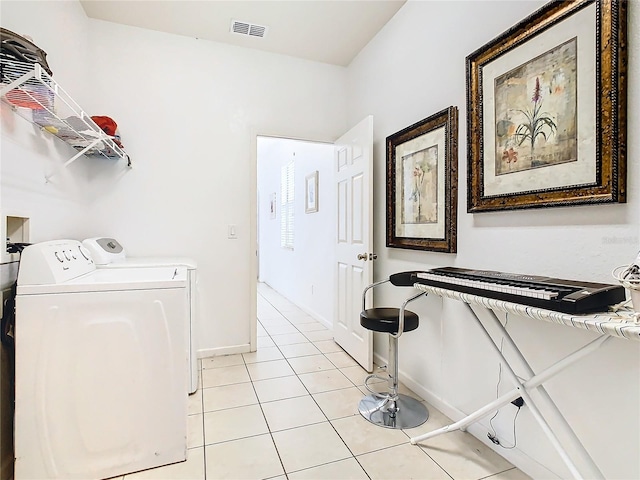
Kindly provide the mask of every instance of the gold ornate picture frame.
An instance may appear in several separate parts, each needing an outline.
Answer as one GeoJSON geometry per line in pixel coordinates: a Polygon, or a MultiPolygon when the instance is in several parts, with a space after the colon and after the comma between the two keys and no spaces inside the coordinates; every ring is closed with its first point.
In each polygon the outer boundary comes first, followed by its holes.
{"type": "Polygon", "coordinates": [[[466,58],[467,98],[468,213],[477,212],[585,204],[622,203],[626,202],[627,6],[626,1],[610,0],[552,1],[466,58]]]}
{"type": "Polygon", "coordinates": [[[451,106],[386,138],[387,176],[387,246],[392,247],[455,253],[457,244],[456,230],[457,220],[457,172],[458,152],[457,147],[458,123],[458,108],[451,106]]]}

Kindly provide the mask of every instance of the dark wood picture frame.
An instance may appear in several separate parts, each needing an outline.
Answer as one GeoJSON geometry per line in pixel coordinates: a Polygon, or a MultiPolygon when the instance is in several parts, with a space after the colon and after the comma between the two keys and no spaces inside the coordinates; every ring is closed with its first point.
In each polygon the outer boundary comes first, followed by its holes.
{"type": "Polygon", "coordinates": [[[627,30],[627,2],[623,0],[572,0],[551,2],[468,56],[466,60],[467,90],[467,128],[468,188],[467,209],[469,213],[544,207],[626,202],[627,30]],[[564,71],[556,71],[558,62],[572,57],[567,52],[570,47],[577,51],[571,68],[568,59],[564,71]],[[564,86],[572,86],[574,93],[571,103],[564,86]],[[559,92],[567,98],[561,102],[551,96],[559,92]],[[550,50],[536,51],[546,41],[550,50]],[[558,115],[545,109],[558,105],[558,115]],[[567,125],[574,129],[573,138],[567,133],[567,125]],[[573,80],[567,80],[568,71],[575,72],[573,80]],[[514,101],[514,88],[522,89],[514,101]],[[593,55],[583,53],[587,47],[592,49],[593,55]],[[506,172],[507,166],[520,170],[506,172]],[[571,45],[580,42],[581,49],[571,45]]]}
{"type": "Polygon", "coordinates": [[[458,107],[451,106],[386,138],[387,180],[387,247],[435,251],[455,254],[457,246],[456,228],[457,224],[457,174],[458,152],[457,144],[458,128],[458,107]]]}

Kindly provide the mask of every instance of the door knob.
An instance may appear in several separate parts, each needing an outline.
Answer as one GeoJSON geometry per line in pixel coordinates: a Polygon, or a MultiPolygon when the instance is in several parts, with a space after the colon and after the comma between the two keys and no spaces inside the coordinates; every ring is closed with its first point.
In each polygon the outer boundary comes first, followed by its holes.
{"type": "Polygon", "coordinates": [[[357,257],[358,260],[364,260],[366,261],[368,257],[366,253],[362,253],[364,254],[358,254],[357,257]]]}

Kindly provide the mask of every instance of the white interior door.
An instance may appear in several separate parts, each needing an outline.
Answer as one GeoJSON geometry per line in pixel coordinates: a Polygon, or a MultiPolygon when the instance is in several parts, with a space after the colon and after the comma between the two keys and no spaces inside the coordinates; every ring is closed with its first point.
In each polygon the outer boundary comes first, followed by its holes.
{"type": "Polygon", "coordinates": [[[373,162],[373,116],[368,116],[335,142],[335,149],[337,209],[337,218],[335,255],[336,293],[336,314],[334,318],[334,340],[367,371],[371,373],[373,366],[373,337],[372,332],[361,327],[359,317],[361,309],[361,297],[363,289],[372,282],[373,276],[372,260],[373,232],[372,210],[373,188],[372,178],[373,162]]]}

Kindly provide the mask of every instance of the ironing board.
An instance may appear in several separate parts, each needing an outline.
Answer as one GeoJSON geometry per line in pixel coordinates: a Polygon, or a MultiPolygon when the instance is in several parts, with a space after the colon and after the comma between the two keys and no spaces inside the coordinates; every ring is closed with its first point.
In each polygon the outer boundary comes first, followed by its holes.
{"type": "Polygon", "coordinates": [[[502,407],[521,397],[540,427],[571,473],[573,479],[601,479],[605,478],[568,423],[544,388],[542,384],[577,361],[596,350],[614,337],[640,341],[640,320],[632,312],[614,313],[600,313],[588,315],[572,315],[514,303],[449,290],[417,283],[413,286],[419,290],[446,298],[462,301],[470,312],[494,350],[503,362],[507,376],[514,386],[512,390],[460,420],[449,425],[410,439],[413,445],[441,434],[458,430],[464,431],[469,426],[502,407]],[[495,312],[504,312],[539,320],[561,324],[598,333],[599,337],[539,372],[535,373],[497,316],[495,312]],[[498,330],[524,369],[528,378],[523,381],[517,376],[508,360],[504,356],[496,340],[491,336],[477,315],[474,306],[486,309],[489,320],[498,330]],[[544,406],[548,416],[552,417],[557,431],[561,430],[566,440],[573,448],[575,459],[579,461],[582,468],[581,472],[540,411],[536,402],[544,406]],[[539,396],[534,400],[529,393],[535,390],[539,396]]]}

